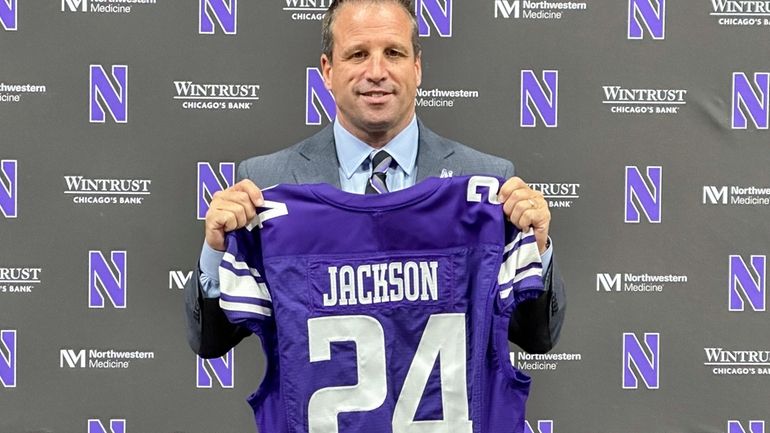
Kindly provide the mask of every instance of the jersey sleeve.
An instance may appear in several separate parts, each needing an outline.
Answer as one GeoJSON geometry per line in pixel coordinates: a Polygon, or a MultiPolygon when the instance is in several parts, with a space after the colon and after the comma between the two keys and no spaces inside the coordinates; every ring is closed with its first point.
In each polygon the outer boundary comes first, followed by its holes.
{"type": "Polygon", "coordinates": [[[219,267],[220,289],[220,307],[232,323],[246,325],[250,322],[260,322],[273,319],[272,299],[264,277],[264,267],[262,263],[259,229],[251,226],[253,230],[247,227],[228,233],[226,240],[227,248],[219,267]]]}
{"type": "Polygon", "coordinates": [[[503,250],[502,261],[498,276],[499,299],[501,307],[515,305],[527,299],[531,299],[540,295],[543,291],[542,264],[533,229],[529,228],[524,233],[511,224],[506,222],[506,244],[503,250]]]}

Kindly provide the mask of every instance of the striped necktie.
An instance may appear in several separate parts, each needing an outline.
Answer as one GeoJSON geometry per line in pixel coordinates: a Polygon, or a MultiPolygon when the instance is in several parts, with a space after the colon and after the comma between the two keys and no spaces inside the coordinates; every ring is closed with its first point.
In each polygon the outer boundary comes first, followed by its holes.
{"type": "Polygon", "coordinates": [[[387,193],[388,191],[385,180],[387,170],[393,162],[393,158],[385,151],[381,150],[373,155],[371,158],[372,174],[366,186],[365,194],[376,194],[387,193]]]}

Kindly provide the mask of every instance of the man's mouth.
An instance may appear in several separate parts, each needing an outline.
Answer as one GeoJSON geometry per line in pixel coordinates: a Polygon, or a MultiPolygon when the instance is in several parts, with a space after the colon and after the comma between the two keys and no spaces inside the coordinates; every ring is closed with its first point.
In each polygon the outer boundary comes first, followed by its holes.
{"type": "Polygon", "coordinates": [[[375,103],[385,102],[385,101],[392,93],[387,91],[379,90],[373,90],[371,91],[362,92],[359,94],[365,98],[368,102],[375,103]]]}

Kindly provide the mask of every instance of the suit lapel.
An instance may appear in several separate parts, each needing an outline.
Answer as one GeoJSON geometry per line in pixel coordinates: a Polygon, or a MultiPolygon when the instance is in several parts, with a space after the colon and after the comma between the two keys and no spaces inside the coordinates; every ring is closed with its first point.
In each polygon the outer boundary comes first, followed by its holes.
{"type": "MultiPolygon", "coordinates": [[[[339,166],[335,145],[332,125],[329,125],[301,144],[298,149],[297,162],[293,170],[294,179],[298,183],[328,183],[340,189],[339,166]]],[[[418,142],[417,171],[417,183],[429,177],[440,176],[443,170],[453,171],[453,175],[461,175],[461,167],[455,165],[451,157],[454,152],[450,142],[441,138],[426,127],[418,120],[419,135],[418,142]]]]}
{"type": "Polygon", "coordinates": [[[441,175],[443,170],[448,170],[453,171],[453,175],[460,175],[459,167],[454,167],[450,156],[455,152],[447,142],[427,128],[418,120],[419,131],[417,165],[417,177],[416,181],[420,182],[428,177],[437,177],[441,175]]]}
{"type": "Polygon", "coordinates": [[[327,183],[333,185],[338,188],[340,187],[338,163],[333,134],[333,127],[329,125],[318,133],[306,140],[298,149],[298,163],[294,166],[293,175],[297,183],[327,183]]]}

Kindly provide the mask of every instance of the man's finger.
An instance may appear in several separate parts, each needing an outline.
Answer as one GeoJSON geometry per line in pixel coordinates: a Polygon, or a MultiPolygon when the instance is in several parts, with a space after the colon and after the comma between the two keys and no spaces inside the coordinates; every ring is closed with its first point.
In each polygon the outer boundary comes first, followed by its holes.
{"type": "Polygon", "coordinates": [[[264,203],[264,201],[261,190],[249,179],[243,179],[232,187],[233,190],[240,191],[247,193],[252,203],[256,207],[261,207],[264,203]]]}
{"type": "Polygon", "coordinates": [[[252,201],[250,196],[244,191],[229,191],[227,198],[231,201],[239,204],[244,210],[246,219],[249,221],[256,216],[256,208],[252,201]]]}
{"type": "Polygon", "coordinates": [[[526,186],[522,179],[514,176],[504,182],[498,193],[498,202],[505,202],[510,197],[513,192],[518,189],[526,186]]]}
{"type": "Polygon", "coordinates": [[[233,228],[226,231],[228,231],[236,229],[245,226],[248,222],[247,213],[245,208],[240,203],[228,201],[229,202],[221,202],[217,204],[217,210],[230,213],[235,220],[236,226],[233,228]]]}

